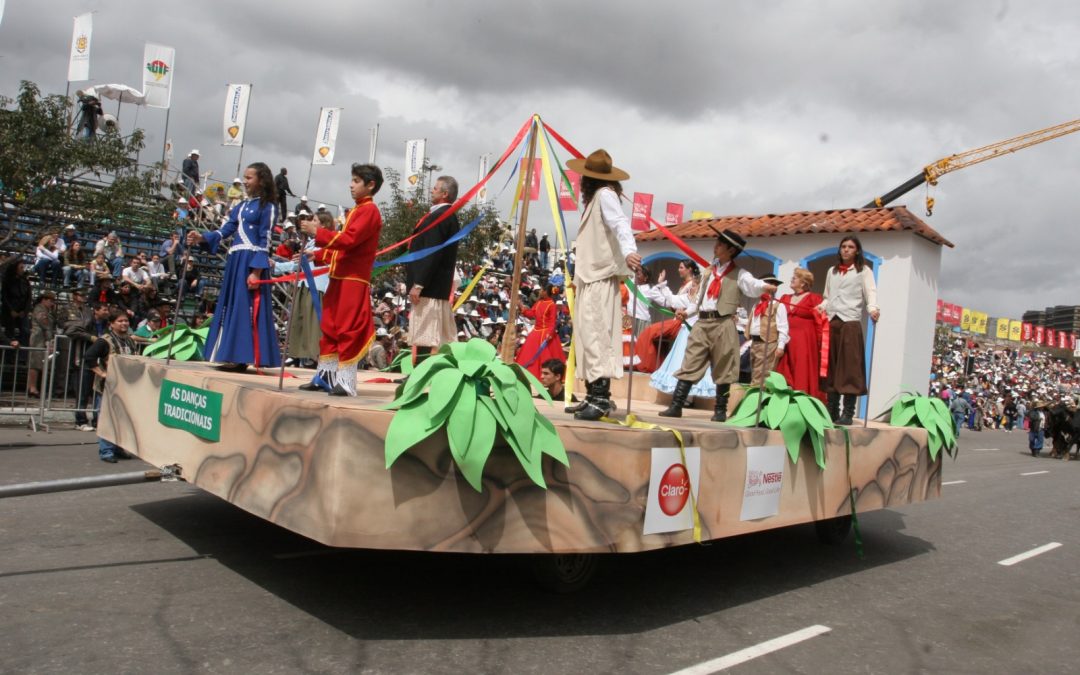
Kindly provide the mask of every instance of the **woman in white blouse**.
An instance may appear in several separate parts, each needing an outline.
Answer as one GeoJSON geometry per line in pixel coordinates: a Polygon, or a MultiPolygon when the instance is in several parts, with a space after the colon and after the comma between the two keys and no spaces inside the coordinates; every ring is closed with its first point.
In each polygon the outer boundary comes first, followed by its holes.
{"type": "Polygon", "coordinates": [[[865,338],[861,327],[864,310],[875,323],[880,316],[873,273],[865,260],[861,243],[856,236],[846,236],[841,240],[838,250],[838,264],[828,269],[822,303],[818,308],[829,317],[829,363],[824,389],[828,395],[828,409],[834,421],[844,425],[852,424],[856,399],[867,393],[865,366],[865,338]]]}

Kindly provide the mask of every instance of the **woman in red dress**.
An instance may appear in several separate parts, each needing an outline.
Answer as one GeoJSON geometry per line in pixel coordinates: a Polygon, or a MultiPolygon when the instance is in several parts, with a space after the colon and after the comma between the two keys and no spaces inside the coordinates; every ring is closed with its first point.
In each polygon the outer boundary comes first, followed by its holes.
{"type": "Polygon", "coordinates": [[[542,364],[550,359],[556,359],[565,363],[566,359],[556,331],[557,321],[557,308],[551,297],[551,292],[558,293],[558,289],[545,287],[540,288],[538,299],[531,308],[522,311],[522,315],[535,321],[534,327],[517,353],[516,362],[539,378],[542,364]]]}
{"type": "Polygon", "coordinates": [[[826,403],[826,399],[819,386],[822,332],[816,308],[822,301],[822,296],[809,291],[813,284],[813,274],[806,269],[798,268],[794,271],[790,286],[793,291],[778,298],[786,306],[789,325],[790,341],[776,368],[794,389],[805,392],[826,403]]]}

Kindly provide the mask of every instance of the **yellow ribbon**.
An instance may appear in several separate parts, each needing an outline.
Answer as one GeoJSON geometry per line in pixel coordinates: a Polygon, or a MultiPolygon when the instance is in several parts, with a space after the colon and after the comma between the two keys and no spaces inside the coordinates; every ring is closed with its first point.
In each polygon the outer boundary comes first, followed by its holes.
{"type": "MultiPolygon", "coordinates": [[[[679,445],[681,462],[686,469],[689,480],[689,467],[686,460],[684,440],[680,431],[673,428],[638,420],[634,414],[630,412],[623,421],[604,416],[599,421],[611,423],[630,428],[637,429],[666,431],[672,433],[679,445]]],[[[693,538],[695,543],[702,543],[701,523],[694,492],[692,479],[690,479],[688,488],[692,511],[693,529],[693,538]]],[[[700,465],[698,473],[700,477],[700,465]]]]}

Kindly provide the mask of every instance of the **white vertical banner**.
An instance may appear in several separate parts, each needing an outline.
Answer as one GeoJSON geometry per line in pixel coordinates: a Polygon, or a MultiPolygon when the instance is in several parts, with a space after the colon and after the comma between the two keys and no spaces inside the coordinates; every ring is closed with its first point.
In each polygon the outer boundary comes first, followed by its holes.
{"type": "Polygon", "coordinates": [[[4,12],[5,2],[4,0],[0,0],[0,23],[2,23],[3,14],[4,12]]]}
{"type": "Polygon", "coordinates": [[[89,79],[89,64],[92,30],[92,13],[85,13],[74,18],[74,24],[69,63],[67,81],[83,81],[89,79]]]}
{"type": "Polygon", "coordinates": [[[777,515],[779,511],[784,471],[787,459],[786,448],[782,445],[771,446],[747,446],[746,472],[743,501],[740,517],[742,521],[759,519],[777,515]]]}
{"type": "Polygon", "coordinates": [[[699,498],[701,449],[697,446],[685,448],[684,453],[677,447],[652,447],[650,478],[643,530],[644,535],[690,530],[693,526],[693,509],[699,498]],[[685,465],[682,459],[685,454],[685,465]]]}
{"type": "MultiPolygon", "coordinates": [[[[486,154],[479,157],[478,183],[486,177],[489,169],[489,156],[486,154]]],[[[488,188],[485,183],[478,192],[476,199],[477,203],[482,205],[487,203],[488,199],[488,188]]]]}
{"type": "Polygon", "coordinates": [[[332,165],[340,116],[343,108],[337,107],[323,107],[320,113],[312,162],[313,165],[332,165]]]}
{"type": "Polygon", "coordinates": [[[375,164],[376,160],[376,155],[379,132],[379,126],[377,123],[376,126],[370,129],[369,142],[369,164],[375,164]]]}
{"type": "Polygon", "coordinates": [[[415,139],[406,141],[405,171],[404,176],[406,184],[411,187],[417,185],[421,178],[425,156],[426,148],[426,139],[415,139]]]}
{"type": "Polygon", "coordinates": [[[251,84],[228,84],[224,111],[223,128],[223,146],[235,146],[242,147],[244,142],[244,134],[246,127],[246,119],[251,89],[251,84]]]}
{"type": "Polygon", "coordinates": [[[164,108],[170,107],[175,55],[174,48],[146,42],[144,49],[143,66],[143,91],[146,97],[146,105],[151,107],[164,108]]]}

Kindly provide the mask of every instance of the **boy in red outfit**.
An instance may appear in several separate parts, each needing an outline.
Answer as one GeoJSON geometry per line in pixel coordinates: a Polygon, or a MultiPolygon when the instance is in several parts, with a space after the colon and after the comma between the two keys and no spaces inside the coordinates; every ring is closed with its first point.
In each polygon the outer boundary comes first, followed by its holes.
{"type": "MultiPolygon", "coordinates": [[[[353,164],[350,191],[356,205],[350,212],[342,231],[321,228],[313,216],[300,222],[300,228],[303,233],[314,238],[317,249],[312,255],[316,263],[329,266],[330,281],[323,299],[322,332],[317,377],[330,385],[330,396],[356,396],[357,363],[367,352],[374,338],[374,330],[369,286],[382,223],[380,212],[372,199],[383,183],[383,174],[377,166],[369,164],[353,164]]],[[[321,386],[314,382],[300,386],[304,390],[321,390],[321,386]]]]}

